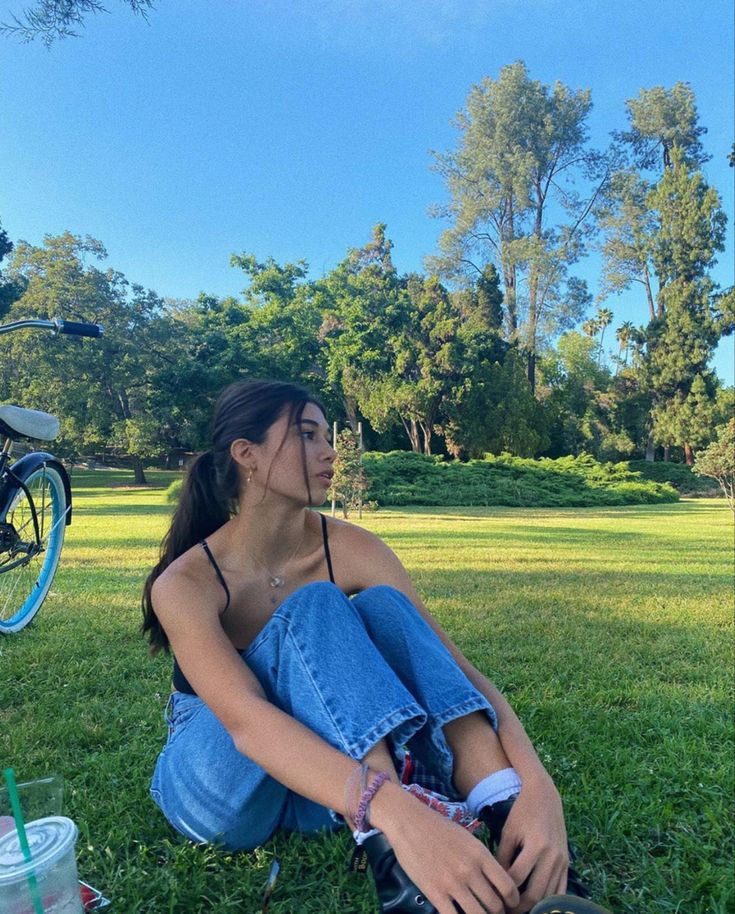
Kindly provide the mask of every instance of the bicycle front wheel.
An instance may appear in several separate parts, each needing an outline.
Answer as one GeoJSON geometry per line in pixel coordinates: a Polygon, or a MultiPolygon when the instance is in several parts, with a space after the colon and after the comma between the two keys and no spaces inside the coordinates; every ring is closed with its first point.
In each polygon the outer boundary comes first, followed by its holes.
{"type": "Polygon", "coordinates": [[[23,480],[26,488],[17,487],[11,496],[7,513],[0,524],[0,633],[15,633],[29,624],[40,608],[48,592],[54,577],[62,550],[68,507],[62,467],[49,464],[34,469],[23,480]]]}

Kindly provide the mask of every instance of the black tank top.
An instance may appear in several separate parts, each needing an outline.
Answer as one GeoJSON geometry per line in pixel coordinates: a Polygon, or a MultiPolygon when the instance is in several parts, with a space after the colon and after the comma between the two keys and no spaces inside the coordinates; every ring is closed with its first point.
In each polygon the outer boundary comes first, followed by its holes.
{"type": "MultiPolygon", "coordinates": [[[[189,694],[196,695],[195,691],[186,678],[174,657],[172,684],[175,690],[189,694]]],[[[230,592],[223,575],[206,541],[202,540],[200,544],[204,550],[226,594],[226,599],[225,611],[229,606],[231,597],[230,592]]],[[[335,583],[331,558],[328,541],[327,522],[324,514],[320,514],[325,556],[331,583],[335,583]]]]}

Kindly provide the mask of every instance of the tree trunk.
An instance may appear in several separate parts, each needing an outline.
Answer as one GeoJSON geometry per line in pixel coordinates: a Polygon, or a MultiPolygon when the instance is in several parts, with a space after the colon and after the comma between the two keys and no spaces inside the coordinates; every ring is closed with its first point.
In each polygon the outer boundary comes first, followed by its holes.
{"type": "Polygon", "coordinates": [[[653,431],[649,431],[648,437],[646,445],[645,460],[650,462],[654,462],[655,450],[655,443],[653,433],[653,431]]]}
{"type": "Polygon", "coordinates": [[[509,243],[514,240],[514,220],[513,201],[512,196],[508,202],[509,217],[508,226],[509,237],[505,232],[500,237],[501,249],[501,268],[503,273],[504,301],[506,312],[508,337],[511,342],[516,341],[518,326],[517,303],[517,270],[515,264],[508,254],[507,248],[509,243]]]}
{"type": "MultiPolygon", "coordinates": [[[[529,329],[530,349],[528,355],[528,379],[532,394],[535,394],[536,368],[536,350],[539,321],[539,273],[536,261],[532,256],[530,263],[530,269],[528,286],[529,294],[529,314],[528,319],[529,329]]],[[[541,243],[542,237],[543,213],[543,202],[538,202],[536,208],[533,234],[541,243]]],[[[538,201],[543,201],[541,189],[537,182],[536,190],[538,201]]]]}
{"type": "Polygon", "coordinates": [[[663,449],[663,461],[668,463],[669,461],[670,463],[670,447],[669,445],[665,445],[663,449]]]}
{"type": "Polygon", "coordinates": [[[138,485],[147,485],[147,480],[145,476],[142,460],[139,456],[133,456],[134,482],[138,485]]]}
{"type": "Polygon", "coordinates": [[[347,421],[354,435],[358,435],[357,403],[355,397],[345,396],[344,399],[344,404],[347,421]]]}
{"type": "Polygon", "coordinates": [[[647,264],[644,264],[644,281],[649,311],[649,320],[652,321],[656,318],[656,309],[654,303],[651,286],[650,276],[647,264]]]}
{"type": "Polygon", "coordinates": [[[536,370],[536,353],[529,350],[527,358],[527,374],[531,391],[535,396],[536,370]]]}
{"type": "Polygon", "coordinates": [[[693,450],[690,444],[685,442],[683,446],[685,455],[686,465],[692,467],[695,463],[693,450]]]}
{"type": "Polygon", "coordinates": [[[432,436],[431,425],[430,423],[425,422],[420,424],[421,430],[423,434],[424,443],[423,448],[423,453],[427,455],[431,455],[432,436]]]}
{"type": "Polygon", "coordinates": [[[412,451],[419,454],[421,451],[419,436],[418,426],[415,419],[406,420],[405,418],[401,417],[404,428],[411,444],[412,451]]]}

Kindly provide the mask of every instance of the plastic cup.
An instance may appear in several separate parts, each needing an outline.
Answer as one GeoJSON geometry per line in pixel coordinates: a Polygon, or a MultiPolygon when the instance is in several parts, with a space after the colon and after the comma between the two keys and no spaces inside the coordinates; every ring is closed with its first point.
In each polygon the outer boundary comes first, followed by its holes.
{"type": "MultiPolygon", "coordinates": [[[[50,775],[45,777],[15,784],[24,823],[50,816],[62,816],[62,809],[64,786],[62,777],[58,775],[50,775]]],[[[6,832],[15,829],[12,807],[7,788],[0,785],[0,837],[6,832]]]]}
{"type": "Polygon", "coordinates": [[[53,816],[26,823],[26,834],[32,858],[31,863],[25,860],[17,830],[0,837],[0,913],[5,914],[35,914],[36,909],[29,877],[35,876],[37,891],[45,914],[83,914],[76,864],[75,846],[78,830],[73,821],[65,817],[53,816]]]}

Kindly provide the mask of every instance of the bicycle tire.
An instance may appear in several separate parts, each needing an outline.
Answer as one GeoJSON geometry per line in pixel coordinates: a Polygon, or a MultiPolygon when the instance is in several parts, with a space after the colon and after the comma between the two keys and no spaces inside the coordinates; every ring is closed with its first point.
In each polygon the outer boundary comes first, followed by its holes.
{"type": "Polygon", "coordinates": [[[58,566],[64,539],[67,512],[70,506],[67,502],[64,468],[55,461],[31,469],[20,478],[26,488],[17,485],[11,490],[5,517],[1,518],[5,539],[0,550],[0,634],[18,632],[30,623],[41,607],[48,593],[58,566]],[[35,508],[40,543],[36,541],[36,529],[33,518],[35,508]]]}

